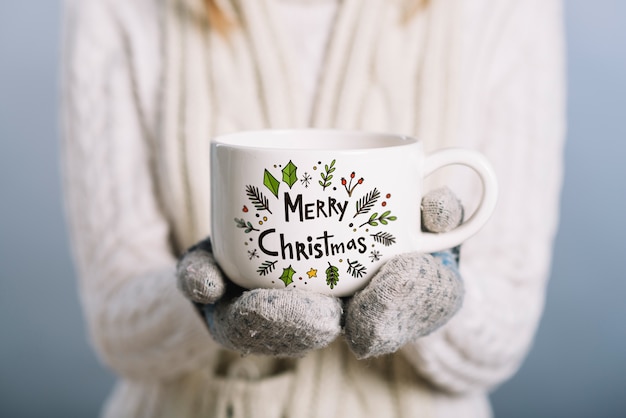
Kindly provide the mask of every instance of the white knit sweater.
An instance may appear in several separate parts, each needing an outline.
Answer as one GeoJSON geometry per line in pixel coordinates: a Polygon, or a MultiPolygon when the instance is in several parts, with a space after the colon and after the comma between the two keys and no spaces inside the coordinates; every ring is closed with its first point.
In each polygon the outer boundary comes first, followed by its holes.
{"type": "MultiPolygon", "coordinates": [[[[240,26],[225,38],[209,30],[202,0],[67,0],[64,66],[64,159],[67,208],[80,278],[81,297],[94,348],[121,378],[104,411],[106,417],[489,417],[486,392],[516,371],[530,346],[541,312],[558,209],[564,127],[561,4],[556,0],[432,0],[405,24],[402,18],[415,0],[343,0],[338,8],[311,106],[297,68],[286,25],[273,0],[223,0],[217,1],[240,26]],[[422,137],[430,150],[447,146],[462,146],[482,150],[494,164],[502,188],[499,205],[488,226],[464,245],[461,268],[466,288],[465,304],[457,316],[439,331],[407,346],[394,355],[368,361],[356,361],[342,341],[299,360],[281,360],[252,356],[241,358],[220,348],[211,340],[200,318],[175,288],[174,262],[182,250],[209,234],[209,138],[218,133],[264,127],[279,128],[308,126],[387,131],[422,137]]],[[[446,169],[430,183],[451,185],[471,211],[476,204],[480,183],[462,170],[446,169]]]]}

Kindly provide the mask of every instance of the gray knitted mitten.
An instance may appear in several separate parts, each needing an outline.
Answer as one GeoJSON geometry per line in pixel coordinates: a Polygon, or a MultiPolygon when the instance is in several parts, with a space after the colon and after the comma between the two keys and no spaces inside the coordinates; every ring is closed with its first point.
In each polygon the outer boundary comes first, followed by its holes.
{"type": "Polygon", "coordinates": [[[429,192],[421,200],[422,230],[438,233],[447,232],[458,226],[462,222],[464,215],[464,209],[461,203],[451,190],[447,187],[443,187],[429,192]]]}
{"type": "Polygon", "coordinates": [[[177,282],[178,287],[185,297],[193,302],[200,304],[208,304],[213,303],[220,299],[224,294],[226,289],[226,284],[222,277],[222,273],[217,266],[212,254],[211,240],[207,238],[189,249],[178,261],[176,270],[177,282]]]}
{"type": "Polygon", "coordinates": [[[193,247],[180,259],[177,268],[177,279],[178,287],[187,298],[194,302],[206,319],[209,331],[215,341],[227,348],[245,354],[260,354],[281,357],[299,357],[311,350],[322,348],[334,341],[341,332],[342,303],[338,298],[297,289],[257,289],[246,291],[229,281],[225,280],[212,255],[210,241],[207,239],[193,247]]]}
{"type": "MultiPolygon", "coordinates": [[[[370,282],[367,287],[353,296],[346,306],[345,335],[349,346],[356,356],[361,359],[395,352],[405,344],[430,333],[444,324],[459,310],[463,296],[463,284],[457,270],[458,252],[452,250],[431,255],[416,253],[399,255],[387,262],[370,282]]],[[[447,189],[440,189],[428,194],[423,201],[423,223],[426,229],[432,232],[442,232],[453,228],[461,222],[463,209],[457,198],[447,189]]]]}
{"type": "Polygon", "coordinates": [[[347,305],[345,327],[346,340],[357,358],[366,358],[395,352],[405,344],[430,333],[445,323],[457,312],[461,305],[463,292],[463,285],[454,266],[445,266],[453,256],[448,251],[446,263],[433,255],[415,253],[398,256],[386,263],[367,287],[352,298],[347,305]]]}
{"type": "Polygon", "coordinates": [[[229,349],[246,354],[260,354],[281,357],[299,357],[311,350],[323,348],[337,338],[341,331],[342,304],[338,298],[298,289],[256,289],[244,292],[238,297],[223,300],[213,305],[206,305],[204,309],[209,329],[214,339],[229,349]]]}

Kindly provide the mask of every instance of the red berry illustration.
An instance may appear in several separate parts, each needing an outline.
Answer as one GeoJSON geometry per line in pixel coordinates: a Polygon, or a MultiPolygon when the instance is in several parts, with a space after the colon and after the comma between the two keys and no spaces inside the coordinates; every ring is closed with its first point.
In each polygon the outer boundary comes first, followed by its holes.
{"type": "Polygon", "coordinates": [[[383,201],[381,205],[384,207],[388,204],[387,203],[386,201],[383,201]]]}
{"type": "Polygon", "coordinates": [[[361,177],[361,178],[357,180],[355,184],[353,184],[353,180],[355,179],[356,175],[354,171],[350,173],[350,178],[349,182],[344,178],[342,176],[341,183],[350,197],[351,197],[354,190],[358,185],[363,184],[364,180],[365,179],[361,177]]]}
{"type": "Polygon", "coordinates": [[[245,213],[249,212],[248,211],[247,205],[246,207],[244,204],[242,211],[245,213]]]}
{"type": "Polygon", "coordinates": [[[388,200],[391,196],[391,194],[387,194],[386,197],[388,200]]]}

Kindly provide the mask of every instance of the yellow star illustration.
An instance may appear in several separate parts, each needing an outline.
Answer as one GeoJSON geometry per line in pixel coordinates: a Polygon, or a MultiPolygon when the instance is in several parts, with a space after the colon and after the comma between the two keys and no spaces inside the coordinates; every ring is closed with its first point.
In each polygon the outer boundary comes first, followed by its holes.
{"type": "Polygon", "coordinates": [[[307,272],[308,278],[317,277],[317,270],[312,268],[307,272]]]}

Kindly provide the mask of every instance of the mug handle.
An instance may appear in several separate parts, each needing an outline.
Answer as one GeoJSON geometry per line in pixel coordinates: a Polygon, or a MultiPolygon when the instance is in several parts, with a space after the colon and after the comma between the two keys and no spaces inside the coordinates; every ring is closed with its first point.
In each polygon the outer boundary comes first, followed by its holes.
{"type": "Polygon", "coordinates": [[[471,217],[456,228],[448,232],[441,233],[419,232],[417,251],[428,253],[449,249],[459,245],[479,231],[487,221],[495,209],[498,192],[498,184],[493,168],[484,155],[476,151],[458,148],[448,148],[433,153],[427,156],[425,160],[424,178],[441,168],[450,165],[463,165],[469,167],[477,173],[481,180],[483,191],[480,204],[471,217]]]}

